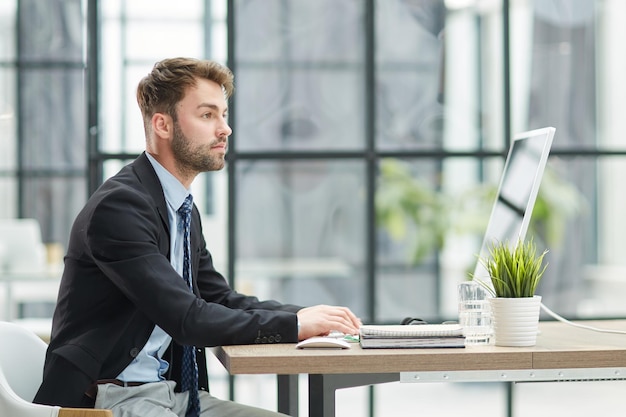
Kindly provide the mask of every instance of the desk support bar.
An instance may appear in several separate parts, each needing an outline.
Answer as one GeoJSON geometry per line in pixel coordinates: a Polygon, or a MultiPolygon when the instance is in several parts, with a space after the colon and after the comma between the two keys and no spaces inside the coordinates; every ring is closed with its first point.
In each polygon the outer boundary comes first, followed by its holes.
{"type": "Polygon", "coordinates": [[[366,386],[375,384],[400,381],[400,373],[384,373],[382,374],[329,374],[325,375],[319,374],[313,374],[309,375],[309,417],[335,417],[335,391],[338,389],[362,386],[366,386]]]}
{"type": "Polygon", "coordinates": [[[556,369],[499,370],[455,371],[447,371],[405,372],[401,372],[400,381],[406,383],[433,382],[558,382],[581,381],[618,380],[622,380],[626,379],[626,368],[622,367],[610,367],[605,368],[580,368],[556,369]]]}

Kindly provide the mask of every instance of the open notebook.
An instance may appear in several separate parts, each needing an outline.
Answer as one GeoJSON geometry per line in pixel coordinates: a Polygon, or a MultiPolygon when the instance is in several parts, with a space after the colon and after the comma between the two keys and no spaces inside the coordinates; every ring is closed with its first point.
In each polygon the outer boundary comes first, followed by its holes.
{"type": "Polygon", "coordinates": [[[455,336],[462,335],[462,327],[457,324],[422,324],[418,325],[363,325],[361,328],[361,337],[381,338],[388,337],[398,338],[407,337],[422,337],[445,336],[455,336]]]}
{"type": "Polygon", "coordinates": [[[360,334],[360,343],[362,348],[407,348],[464,347],[464,338],[462,334],[462,327],[457,324],[422,324],[418,325],[365,325],[361,327],[360,334]]]}

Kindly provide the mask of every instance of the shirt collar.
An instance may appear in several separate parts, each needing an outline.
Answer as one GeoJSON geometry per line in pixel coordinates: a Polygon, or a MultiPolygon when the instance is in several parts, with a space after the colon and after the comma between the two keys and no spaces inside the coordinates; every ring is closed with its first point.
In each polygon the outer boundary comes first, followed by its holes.
{"type": "Polygon", "coordinates": [[[173,175],[165,168],[152,156],[146,152],[146,156],[152,165],[162,186],[166,203],[175,211],[177,211],[183,203],[186,197],[190,194],[190,190],[186,189],[174,175],[173,175]]]}

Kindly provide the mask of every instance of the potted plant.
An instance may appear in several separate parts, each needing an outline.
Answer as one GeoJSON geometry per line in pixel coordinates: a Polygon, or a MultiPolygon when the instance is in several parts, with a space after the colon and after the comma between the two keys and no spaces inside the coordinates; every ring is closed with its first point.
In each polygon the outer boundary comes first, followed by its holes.
{"type": "Polygon", "coordinates": [[[533,240],[525,242],[519,242],[514,248],[506,242],[494,242],[490,248],[488,259],[480,259],[489,274],[491,286],[484,284],[493,296],[490,301],[493,317],[495,344],[499,346],[531,346],[535,345],[540,312],[541,296],[534,294],[547,266],[544,261],[547,250],[539,254],[533,240]]]}

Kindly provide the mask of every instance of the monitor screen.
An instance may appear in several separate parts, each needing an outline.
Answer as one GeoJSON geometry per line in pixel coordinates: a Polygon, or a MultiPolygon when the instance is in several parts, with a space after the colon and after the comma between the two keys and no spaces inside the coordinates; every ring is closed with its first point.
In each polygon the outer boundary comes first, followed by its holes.
{"type": "MultiPolygon", "coordinates": [[[[528,228],[555,131],[554,127],[548,127],[518,134],[514,137],[507,156],[496,197],[488,223],[479,255],[479,259],[484,259],[488,256],[491,245],[496,242],[508,243],[514,247],[519,241],[524,241],[528,228]]],[[[476,267],[473,277],[491,285],[487,272],[479,260],[476,267]]]]}

